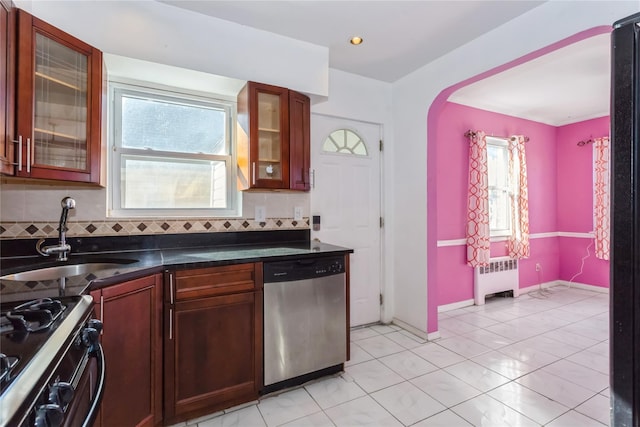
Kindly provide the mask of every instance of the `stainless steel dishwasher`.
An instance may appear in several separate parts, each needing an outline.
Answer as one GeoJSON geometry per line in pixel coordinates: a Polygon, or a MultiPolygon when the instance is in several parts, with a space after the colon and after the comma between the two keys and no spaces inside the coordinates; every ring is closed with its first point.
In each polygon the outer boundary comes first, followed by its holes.
{"type": "Polygon", "coordinates": [[[320,375],[341,370],[346,359],[346,277],[344,256],[328,256],[286,261],[264,262],[264,377],[265,391],[269,391],[303,382],[320,375]]]}

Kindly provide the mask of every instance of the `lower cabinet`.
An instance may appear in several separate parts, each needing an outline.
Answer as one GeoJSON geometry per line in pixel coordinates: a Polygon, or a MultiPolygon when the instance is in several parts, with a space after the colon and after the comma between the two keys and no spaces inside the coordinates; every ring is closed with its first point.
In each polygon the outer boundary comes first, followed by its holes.
{"type": "Polygon", "coordinates": [[[200,416],[256,399],[262,386],[262,319],[263,303],[261,263],[244,264],[191,270],[169,271],[165,274],[164,407],[165,424],[171,424],[200,416]]]}
{"type": "Polygon", "coordinates": [[[105,357],[106,374],[105,389],[99,414],[94,425],[106,427],[117,426],[154,426],[162,423],[162,292],[162,275],[158,274],[115,285],[91,292],[95,303],[96,315],[103,323],[101,341],[105,357]]]}

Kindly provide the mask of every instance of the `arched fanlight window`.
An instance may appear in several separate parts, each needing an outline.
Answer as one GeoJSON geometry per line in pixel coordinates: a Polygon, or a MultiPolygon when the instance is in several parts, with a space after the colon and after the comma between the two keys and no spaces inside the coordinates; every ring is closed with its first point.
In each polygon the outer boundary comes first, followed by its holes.
{"type": "Polygon", "coordinates": [[[368,152],[365,142],[353,131],[346,129],[338,129],[340,130],[333,131],[326,139],[323,144],[323,151],[331,153],[346,153],[361,156],[367,156],[368,152]]]}

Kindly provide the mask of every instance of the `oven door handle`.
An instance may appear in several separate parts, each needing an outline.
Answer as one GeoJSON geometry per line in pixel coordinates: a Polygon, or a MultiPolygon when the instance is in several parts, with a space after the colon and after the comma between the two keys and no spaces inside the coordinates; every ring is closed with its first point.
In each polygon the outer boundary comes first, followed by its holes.
{"type": "Polygon", "coordinates": [[[92,357],[96,357],[97,359],[98,380],[96,388],[96,392],[87,415],[82,423],[82,427],[91,427],[93,424],[99,410],[104,391],[105,381],[105,360],[103,350],[101,344],[97,343],[95,350],[91,353],[92,357]]]}

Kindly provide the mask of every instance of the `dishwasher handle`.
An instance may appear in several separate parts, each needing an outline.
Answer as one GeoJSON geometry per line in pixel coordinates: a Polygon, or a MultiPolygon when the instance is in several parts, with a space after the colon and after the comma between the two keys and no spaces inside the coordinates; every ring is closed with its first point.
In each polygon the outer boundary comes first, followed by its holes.
{"type": "Polygon", "coordinates": [[[314,265],[318,263],[318,259],[312,259],[314,258],[310,259],[305,259],[293,261],[298,265],[301,266],[310,266],[314,265]]]}

